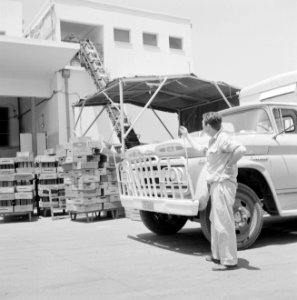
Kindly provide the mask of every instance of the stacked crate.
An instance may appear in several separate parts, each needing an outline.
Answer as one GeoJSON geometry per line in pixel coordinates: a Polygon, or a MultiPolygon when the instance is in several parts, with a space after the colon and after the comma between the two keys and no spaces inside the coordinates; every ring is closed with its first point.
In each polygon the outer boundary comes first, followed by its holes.
{"type": "Polygon", "coordinates": [[[56,156],[44,155],[40,155],[35,158],[35,166],[36,164],[35,173],[37,174],[38,182],[39,207],[44,213],[46,215],[47,210],[56,209],[66,210],[66,202],[64,193],[64,185],[63,178],[58,172],[58,160],[56,156]]]}
{"type": "MultiPolygon", "coordinates": [[[[93,213],[99,216],[105,211],[111,211],[114,218],[123,214],[123,209],[120,202],[116,174],[116,170],[115,161],[119,160],[119,156],[108,149],[98,141],[93,141],[86,139],[80,139],[63,146],[66,151],[66,157],[59,157],[64,171],[67,205],[67,211],[75,218],[77,214],[85,213],[88,221],[88,214],[93,213]]],[[[60,146],[59,152],[65,155],[60,146]]]]}
{"type": "Polygon", "coordinates": [[[1,214],[8,213],[13,213],[14,211],[15,199],[15,163],[13,158],[0,158],[0,212],[1,214]]]}
{"type": "Polygon", "coordinates": [[[34,165],[34,161],[33,154],[26,152],[18,152],[15,161],[15,183],[16,187],[15,198],[15,208],[14,208],[16,212],[33,212],[34,207],[35,193],[35,182],[34,165]]]}
{"type": "Polygon", "coordinates": [[[100,177],[98,169],[99,155],[94,154],[93,150],[88,141],[75,141],[67,145],[67,155],[62,166],[64,171],[65,181],[65,194],[67,201],[67,209],[71,215],[81,213],[85,213],[88,219],[88,213],[98,212],[102,210],[102,201],[99,187],[100,177]]]}
{"type": "Polygon", "coordinates": [[[115,218],[122,216],[124,216],[124,209],[122,206],[120,201],[118,185],[116,171],[116,164],[120,159],[119,155],[111,151],[104,151],[105,155],[102,155],[99,164],[100,182],[101,194],[104,200],[103,203],[103,211],[109,211],[112,213],[112,217],[115,218]]]}

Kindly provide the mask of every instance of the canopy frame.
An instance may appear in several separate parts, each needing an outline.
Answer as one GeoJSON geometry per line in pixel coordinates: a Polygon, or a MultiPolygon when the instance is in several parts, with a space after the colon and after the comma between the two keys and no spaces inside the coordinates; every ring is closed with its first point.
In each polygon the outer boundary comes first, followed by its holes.
{"type": "MultiPolygon", "coordinates": [[[[80,111],[74,125],[74,132],[86,106],[96,106],[119,103],[120,115],[120,119],[119,120],[122,132],[121,139],[121,151],[125,153],[125,140],[131,131],[144,113],[146,109],[150,108],[172,139],[174,138],[165,124],[156,113],[155,110],[166,111],[162,103],[152,105],[155,100],[160,93],[166,97],[166,101],[170,102],[172,98],[175,100],[181,97],[182,101],[199,102],[185,107],[175,107],[168,109],[168,112],[176,112],[180,121],[180,114],[183,110],[202,106],[213,102],[224,101],[228,107],[232,107],[228,99],[222,90],[220,86],[226,86],[233,90],[233,96],[230,91],[229,99],[238,93],[239,89],[225,84],[226,83],[203,80],[198,78],[192,74],[188,75],[176,75],[158,76],[123,78],[119,78],[111,82],[103,89],[96,94],[82,100],[73,106],[80,107],[80,111]],[[219,97],[208,101],[199,94],[190,95],[177,93],[179,92],[165,90],[162,88],[174,83],[187,90],[188,86],[180,81],[185,78],[193,79],[211,86],[207,88],[215,87],[219,97]],[[124,104],[129,104],[141,106],[142,108],[126,132],[124,134],[124,104]],[[138,98],[143,96],[147,96],[146,103],[134,103],[138,98]],[[96,104],[88,103],[97,97],[100,103],[96,104]],[[129,101],[125,101],[125,93],[129,97],[129,101]],[[143,89],[143,83],[149,88],[147,90],[143,89]],[[106,102],[100,98],[104,96],[106,102]],[[150,90],[151,86],[154,89],[150,90]],[[151,90],[154,93],[151,95],[151,90]]],[[[97,115],[83,135],[84,136],[96,122],[104,110],[104,107],[97,115]]]]}

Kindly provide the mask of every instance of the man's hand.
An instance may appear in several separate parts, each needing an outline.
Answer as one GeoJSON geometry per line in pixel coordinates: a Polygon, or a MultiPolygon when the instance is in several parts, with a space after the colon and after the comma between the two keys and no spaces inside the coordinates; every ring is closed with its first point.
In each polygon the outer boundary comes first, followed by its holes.
{"type": "Polygon", "coordinates": [[[188,131],[186,127],[182,126],[180,126],[179,131],[181,136],[186,137],[188,133],[188,131]]]}

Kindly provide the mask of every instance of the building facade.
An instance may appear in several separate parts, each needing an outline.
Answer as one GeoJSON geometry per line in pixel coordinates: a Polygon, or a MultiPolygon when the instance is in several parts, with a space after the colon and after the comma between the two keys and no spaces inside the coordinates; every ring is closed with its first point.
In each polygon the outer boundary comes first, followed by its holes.
{"type": "MultiPolygon", "coordinates": [[[[190,20],[182,18],[106,4],[88,0],[57,0],[46,3],[24,31],[19,25],[21,21],[21,5],[16,1],[4,1],[2,5],[14,15],[14,26],[4,21],[0,23],[0,31],[4,32],[0,37],[0,49],[4,55],[0,57],[1,70],[0,75],[0,105],[4,114],[2,122],[7,124],[7,138],[0,147],[3,155],[12,155],[21,148],[20,133],[32,133],[32,152],[39,153],[44,147],[50,148],[67,142],[70,138],[83,132],[98,111],[98,108],[87,108],[75,133],[73,127],[77,113],[73,107],[74,103],[96,92],[96,87],[79,59],[78,52],[80,47],[79,41],[88,39],[92,41],[104,63],[105,70],[111,80],[118,77],[148,75],[184,74],[193,72],[190,20]]],[[[108,128],[109,121],[107,115],[90,130],[90,135],[94,138],[101,136],[105,139],[109,139],[113,129],[108,128]]]]}

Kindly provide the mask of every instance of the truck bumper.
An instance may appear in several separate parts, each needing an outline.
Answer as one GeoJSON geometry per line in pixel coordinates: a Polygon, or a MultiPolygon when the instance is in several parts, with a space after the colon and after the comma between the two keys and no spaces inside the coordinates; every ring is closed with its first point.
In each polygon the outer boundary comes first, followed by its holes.
{"type": "Polygon", "coordinates": [[[177,199],[147,198],[143,197],[141,198],[137,198],[126,196],[121,195],[120,199],[122,204],[125,208],[132,209],[140,210],[149,211],[168,214],[188,216],[197,216],[198,212],[198,200],[186,199],[177,199]]]}

